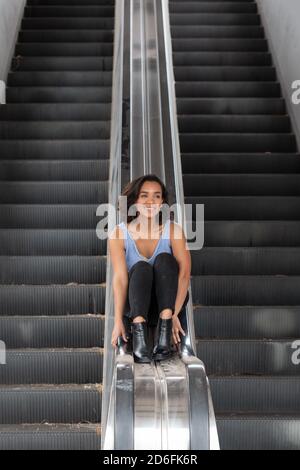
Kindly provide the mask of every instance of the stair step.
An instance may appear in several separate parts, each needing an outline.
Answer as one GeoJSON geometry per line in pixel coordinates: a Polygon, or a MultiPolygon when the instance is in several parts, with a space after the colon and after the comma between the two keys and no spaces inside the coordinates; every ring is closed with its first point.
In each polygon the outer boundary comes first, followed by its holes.
{"type": "Polygon", "coordinates": [[[107,252],[107,239],[101,240],[97,237],[95,228],[89,230],[87,229],[80,230],[70,229],[61,230],[57,229],[0,229],[0,255],[15,256],[70,256],[74,255],[81,256],[104,256],[107,252]]]}
{"type": "Polygon", "coordinates": [[[0,122],[0,139],[12,139],[63,139],[109,139],[110,135],[110,129],[111,125],[110,121],[86,121],[82,122],[70,121],[60,121],[29,121],[21,122],[4,121],[0,122]]]}
{"type": "Polygon", "coordinates": [[[72,6],[76,5],[83,6],[87,4],[91,6],[92,5],[96,5],[98,6],[99,4],[104,5],[113,5],[115,4],[115,0],[88,0],[88,2],[85,0],[27,0],[27,5],[51,5],[49,6],[57,5],[59,6],[64,5],[64,6],[68,5],[72,6]]]}
{"type": "MultiPolygon", "coordinates": [[[[178,120],[179,132],[182,133],[186,132],[190,133],[201,132],[201,133],[208,132],[234,132],[247,133],[255,132],[259,133],[276,132],[282,133],[287,132],[291,132],[291,127],[290,118],[286,116],[258,115],[217,115],[203,115],[179,115],[178,120]]],[[[1,122],[0,124],[0,131],[1,129],[1,122]]]]}
{"type": "Polygon", "coordinates": [[[0,368],[0,384],[10,385],[23,383],[21,384],[82,384],[99,383],[102,379],[102,355],[103,351],[99,348],[83,349],[65,349],[28,349],[6,350],[6,366],[0,368]]]}
{"type": "MultiPolygon", "coordinates": [[[[32,286],[28,285],[16,286],[12,285],[6,286],[0,285],[0,295],[1,315],[8,316],[13,316],[17,315],[26,316],[38,316],[42,315],[46,316],[50,315],[57,316],[83,314],[88,314],[103,313],[105,310],[105,284],[89,285],[77,285],[73,283],[72,285],[32,286]]],[[[95,382],[99,382],[102,377],[98,378],[95,382]]]]}
{"type": "Polygon", "coordinates": [[[39,71],[37,72],[46,71],[52,72],[67,71],[112,71],[112,57],[15,57],[13,60],[12,71],[39,71]]]}
{"type": "Polygon", "coordinates": [[[5,425],[0,426],[0,449],[7,450],[101,450],[101,427],[100,423],[96,424],[42,424],[37,424],[5,425]]]}
{"type": "Polygon", "coordinates": [[[60,386],[50,385],[8,386],[0,386],[0,426],[26,423],[31,424],[42,422],[75,424],[81,422],[97,423],[101,422],[101,386],[92,384],[83,386],[75,385],[64,385],[60,386]]]}
{"type": "Polygon", "coordinates": [[[32,17],[36,18],[39,17],[43,18],[50,17],[50,18],[63,17],[73,18],[76,17],[83,18],[87,17],[96,18],[98,17],[103,18],[107,17],[109,18],[114,16],[114,7],[111,5],[101,5],[96,5],[52,5],[48,6],[40,5],[29,6],[25,7],[24,14],[25,18],[28,17],[32,17]]]}
{"type": "Polygon", "coordinates": [[[237,377],[225,377],[210,377],[210,383],[213,401],[216,413],[260,413],[265,414],[272,413],[287,414],[289,413],[300,414],[300,377],[273,377],[269,376],[261,377],[247,377],[243,376],[237,377]]]}
{"type": "Polygon", "coordinates": [[[248,276],[244,275],[240,276],[226,275],[213,275],[209,276],[194,276],[190,279],[193,291],[193,300],[194,304],[208,305],[267,305],[300,305],[300,293],[298,287],[300,280],[299,276],[270,275],[248,276]]]}
{"type": "Polygon", "coordinates": [[[113,43],[113,30],[103,29],[104,30],[90,29],[84,30],[80,29],[68,30],[61,29],[39,30],[27,30],[29,29],[20,31],[19,36],[19,43],[28,43],[59,42],[72,42],[76,43],[93,42],[102,42],[113,43]]]}
{"type": "Polygon", "coordinates": [[[13,257],[9,256],[1,256],[0,261],[0,284],[15,284],[13,285],[22,284],[40,285],[55,284],[66,284],[70,283],[83,284],[96,284],[105,282],[106,268],[106,256],[95,256],[91,257],[75,256],[23,256],[17,256],[13,257]]]}
{"type": "Polygon", "coordinates": [[[111,107],[110,103],[83,103],[79,104],[69,103],[40,103],[38,104],[27,103],[23,104],[17,104],[1,105],[0,110],[0,121],[4,120],[19,121],[65,121],[107,121],[111,118],[111,107]]]}
{"type": "Polygon", "coordinates": [[[292,153],[297,152],[297,145],[294,133],[233,133],[215,133],[211,132],[211,133],[180,133],[180,142],[182,153],[196,152],[201,149],[202,152],[244,152],[246,148],[248,152],[288,152],[292,153]]]}
{"type": "Polygon", "coordinates": [[[26,181],[85,181],[91,180],[106,181],[109,179],[109,160],[80,160],[52,160],[48,161],[28,160],[0,160],[0,173],[2,181],[15,181],[19,180],[26,181]]]}
{"type": "Polygon", "coordinates": [[[176,82],[176,93],[178,97],[252,97],[280,97],[281,93],[280,83],[276,82],[210,82],[176,82]]]}
{"type": "Polygon", "coordinates": [[[247,173],[293,173],[295,174],[300,172],[300,154],[268,153],[187,153],[181,155],[182,170],[184,175],[200,173],[247,173]]]}
{"type": "MultiPolygon", "coordinates": [[[[9,316],[11,317],[0,316],[1,335],[2,341],[4,341],[7,349],[30,348],[83,348],[104,347],[104,316],[98,315],[69,315],[67,316],[41,316],[37,317],[33,316],[9,316]]],[[[3,424],[2,418],[3,414],[0,411],[0,420],[3,424]]]]}
{"type": "Polygon", "coordinates": [[[300,196],[300,175],[294,174],[285,174],[281,175],[275,174],[251,174],[197,174],[183,175],[183,181],[186,197],[192,196],[211,195],[216,197],[221,195],[230,196],[234,195],[251,196],[259,195],[266,196],[300,196]]]}
{"type": "Polygon", "coordinates": [[[193,221],[195,219],[196,211],[195,204],[205,204],[205,220],[265,220],[299,220],[300,208],[300,197],[294,196],[241,196],[200,196],[198,197],[185,197],[185,204],[191,204],[193,221]]]}
{"type": "Polygon", "coordinates": [[[85,17],[80,15],[80,17],[73,17],[69,16],[63,17],[55,16],[57,17],[27,17],[23,18],[21,25],[21,30],[30,29],[28,30],[36,29],[40,30],[55,29],[53,30],[62,29],[85,29],[112,30],[114,27],[114,19],[109,17],[93,17],[93,15],[90,17],[85,17]]]}
{"type": "Polygon", "coordinates": [[[2,159],[23,159],[28,160],[32,159],[45,160],[69,160],[102,159],[106,160],[109,159],[109,140],[92,139],[86,140],[81,140],[77,139],[69,140],[64,139],[58,140],[23,140],[6,140],[1,143],[1,155],[2,159]]]}
{"type": "Polygon", "coordinates": [[[262,26],[244,25],[240,25],[214,25],[213,29],[210,25],[193,25],[179,26],[181,25],[173,26],[171,24],[171,32],[172,38],[209,38],[207,37],[217,38],[221,37],[226,38],[264,38],[264,30],[262,26]]]}
{"type": "Polygon", "coordinates": [[[70,102],[75,103],[86,103],[99,101],[105,103],[111,103],[111,87],[91,87],[87,86],[81,87],[64,87],[60,86],[54,87],[27,87],[11,87],[7,89],[7,102],[20,103],[32,102],[39,103],[48,103],[55,102],[66,103],[70,102]]]}
{"type": "Polygon", "coordinates": [[[52,205],[48,204],[0,204],[0,228],[26,228],[31,229],[35,228],[46,229],[91,229],[95,230],[97,224],[100,220],[96,215],[98,204],[56,204],[52,205]]]}
{"type": "Polygon", "coordinates": [[[251,52],[258,51],[268,51],[268,44],[266,39],[258,38],[196,38],[183,38],[179,39],[173,39],[172,43],[174,55],[176,52],[215,51],[247,51],[251,52]]]}
{"type": "Polygon", "coordinates": [[[279,306],[275,305],[269,306],[241,306],[210,306],[194,305],[194,315],[196,336],[203,338],[242,339],[280,339],[285,338],[300,337],[300,306],[291,306],[287,305],[279,306]]]}
{"type": "MultiPolygon", "coordinates": [[[[205,246],[231,246],[235,247],[240,246],[273,246],[300,247],[300,220],[235,220],[205,220],[204,227],[204,242],[205,246]]],[[[205,218],[208,217],[206,213],[205,218]]]]}
{"type": "Polygon", "coordinates": [[[31,57],[34,56],[52,56],[56,57],[61,56],[87,56],[112,56],[113,50],[113,45],[105,43],[84,43],[76,42],[78,43],[70,42],[56,43],[44,42],[40,43],[20,43],[16,45],[16,55],[31,57]]]}
{"type": "Polygon", "coordinates": [[[90,181],[86,182],[81,181],[79,182],[27,182],[6,182],[1,182],[0,191],[0,202],[6,204],[12,203],[35,204],[80,204],[84,203],[89,204],[98,204],[107,203],[108,197],[108,182],[95,182],[90,181]]]}
{"type": "Polygon", "coordinates": [[[270,52],[240,52],[236,51],[232,52],[220,51],[199,51],[197,52],[178,52],[174,53],[173,62],[175,66],[217,66],[240,66],[244,65],[251,66],[272,66],[272,58],[270,52]]]}
{"type": "Polygon", "coordinates": [[[242,340],[197,340],[197,355],[204,362],[208,375],[256,375],[299,376],[299,371],[300,365],[294,365],[292,361],[292,357],[296,350],[292,348],[293,340],[242,340]]]}
{"type": "Polygon", "coordinates": [[[206,247],[201,250],[192,252],[192,275],[283,275],[290,276],[295,275],[300,276],[300,248],[296,248],[282,247],[206,247]]]}
{"type": "Polygon", "coordinates": [[[300,450],[300,414],[268,414],[237,414],[217,415],[217,424],[220,440],[220,446],[222,450],[300,450]]]}
{"type": "Polygon", "coordinates": [[[204,114],[206,115],[211,114],[256,115],[261,114],[265,115],[270,114],[277,115],[286,113],[285,103],[283,98],[276,98],[268,97],[256,98],[252,97],[242,98],[231,97],[229,98],[224,97],[220,98],[177,98],[177,105],[178,115],[187,114],[191,115],[195,114],[199,115],[204,114]]]}
{"type": "Polygon", "coordinates": [[[270,66],[262,66],[258,67],[252,66],[200,66],[190,67],[178,66],[174,68],[175,78],[177,82],[182,81],[186,82],[191,81],[243,81],[241,80],[250,81],[269,81],[276,80],[276,71],[274,67],[270,66]]]}
{"type": "Polygon", "coordinates": [[[170,12],[173,13],[218,13],[222,15],[225,13],[257,13],[257,7],[256,3],[252,2],[228,1],[202,1],[198,2],[185,0],[187,1],[181,2],[170,2],[170,12]]]}
{"type": "Polygon", "coordinates": [[[66,71],[54,72],[45,71],[43,72],[14,72],[9,74],[8,79],[8,87],[15,86],[68,86],[110,86],[112,82],[112,73],[104,71],[100,72],[91,71],[71,72],[73,71],[64,72],[66,71]]]}
{"type": "MultiPolygon", "coordinates": [[[[196,13],[182,12],[172,13],[170,15],[171,25],[186,25],[190,26],[195,25],[209,25],[213,26],[224,25],[260,25],[260,18],[258,14],[254,13],[223,13],[221,14],[217,12],[215,13],[196,13]]],[[[218,9],[220,8],[218,5],[218,9]]]]}

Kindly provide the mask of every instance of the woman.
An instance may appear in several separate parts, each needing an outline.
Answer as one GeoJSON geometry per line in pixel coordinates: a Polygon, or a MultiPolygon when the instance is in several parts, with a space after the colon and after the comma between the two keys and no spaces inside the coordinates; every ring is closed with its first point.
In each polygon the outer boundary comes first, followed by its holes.
{"type": "Polygon", "coordinates": [[[147,363],[151,362],[147,344],[147,324],[157,324],[156,343],[151,358],[155,360],[163,360],[171,357],[171,333],[175,344],[180,343],[180,333],[185,335],[178,316],[181,311],[186,305],[189,297],[188,292],[191,268],[191,259],[182,227],[169,219],[162,226],[161,221],[163,203],[168,205],[168,194],[165,186],[156,175],[148,175],[138,178],[128,184],[121,194],[127,197],[127,214],[133,205],[136,209],[136,215],[127,217],[127,223],[118,224],[111,233],[108,240],[114,274],[113,279],[113,285],[115,312],[115,320],[111,342],[114,348],[120,335],[127,342],[126,332],[123,320],[123,313],[131,320],[133,353],[136,362],[147,363]]]}

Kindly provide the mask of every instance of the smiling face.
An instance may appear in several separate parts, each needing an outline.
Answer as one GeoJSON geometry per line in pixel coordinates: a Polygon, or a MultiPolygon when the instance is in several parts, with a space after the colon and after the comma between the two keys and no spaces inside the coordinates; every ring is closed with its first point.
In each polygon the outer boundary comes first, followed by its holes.
{"type": "Polygon", "coordinates": [[[138,198],[135,203],[137,209],[142,217],[150,218],[155,217],[158,213],[163,202],[162,191],[160,184],[154,181],[145,181],[142,186],[138,198]]]}

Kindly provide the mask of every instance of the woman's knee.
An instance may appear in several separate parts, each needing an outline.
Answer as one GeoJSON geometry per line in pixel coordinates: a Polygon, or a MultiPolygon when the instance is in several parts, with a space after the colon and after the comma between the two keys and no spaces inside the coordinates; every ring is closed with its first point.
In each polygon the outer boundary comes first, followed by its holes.
{"type": "Polygon", "coordinates": [[[158,255],[155,259],[154,264],[154,269],[156,270],[160,269],[165,270],[168,272],[171,270],[172,272],[177,273],[178,271],[178,263],[176,259],[172,254],[165,252],[163,252],[158,255]]]}
{"type": "Polygon", "coordinates": [[[144,261],[138,261],[138,262],[134,264],[131,268],[129,272],[129,277],[131,277],[133,273],[138,273],[139,277],[140,275],[143,276],[152,277],[153,275],[153,267],[148,262],[144,261]]]}

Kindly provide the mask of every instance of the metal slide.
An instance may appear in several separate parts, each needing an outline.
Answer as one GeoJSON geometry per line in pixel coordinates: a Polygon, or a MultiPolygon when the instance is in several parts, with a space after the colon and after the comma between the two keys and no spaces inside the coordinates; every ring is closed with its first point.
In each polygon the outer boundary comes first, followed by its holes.
{"type": "MultiPolygon", "coordinates": [[[[116,208],[121,189],[126,182],[143,174],[156,173],[166,184],[170,194],[170,205],[177,203],[180,209],[176,215],[178,222],[186,228],[175,96],[168,0],[116,0],[113,99],[111,141],[109,201],[116,208]]],[[[192,311],[191,288],[189,292],[190,298],[185,311],[181,312],[181,319],[186,331],[186,336],[182,338],[181,348],[170,360],[148,364],[135,364],[129,346],[120,340],[118,350],[114,351],[110,344],[114,318],[112,283],[112,267],[108,256],[107,269],[106,314],[102,414],[102,449],[159,450],[218,450],[219,444],[209,384],[203,363],[195,355],[195,338],[192,311]]],[[[109,231],[114,227],[116,220],[110,213],[108,223],[109,231]]]]}

